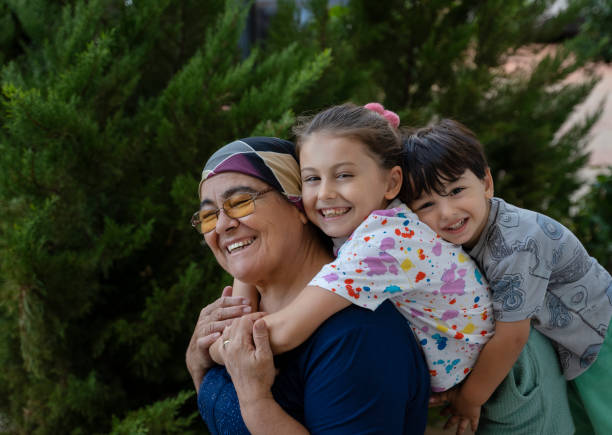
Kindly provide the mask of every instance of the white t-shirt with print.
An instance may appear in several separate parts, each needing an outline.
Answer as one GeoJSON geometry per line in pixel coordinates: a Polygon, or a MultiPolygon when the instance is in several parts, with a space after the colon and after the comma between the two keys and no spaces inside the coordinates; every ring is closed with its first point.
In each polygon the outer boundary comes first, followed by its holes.
{"type": "Polygon", "coordinates": [[[458,246],[445,241],[425,224],[404,204],[395,200],[388,209],[373,211],[340,248],[336,260],[324,266],[309,284],[330,290],[363,307],[374,310],[385,300],[390,299],[401,313],[407,318],[423,349],[430,370],[432,391],[444,391],[461,382],[474,366],[481,348],[493,334],[494,326],[491,301],[485,279],[472,259],[458,246]]]}

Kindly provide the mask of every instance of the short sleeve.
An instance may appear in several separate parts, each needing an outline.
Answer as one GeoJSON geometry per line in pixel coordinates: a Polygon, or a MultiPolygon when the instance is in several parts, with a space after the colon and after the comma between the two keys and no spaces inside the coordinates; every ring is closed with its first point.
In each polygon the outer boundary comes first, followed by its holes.
{"type": "Polygon", "coordinates": [[[373,310],[386,300],[411,290],[415,285],[424,286],[428,280],[426,271],[421,266],[427,256],[434,247],[438,237],[430,228],[420,222],[415,215],[404,206],[391,209],[374,211],[354,232],[342,246],[335,261],[326,265],[322,269],[308,285],[318,286],[336,293],[359,306],[373,310]]]}

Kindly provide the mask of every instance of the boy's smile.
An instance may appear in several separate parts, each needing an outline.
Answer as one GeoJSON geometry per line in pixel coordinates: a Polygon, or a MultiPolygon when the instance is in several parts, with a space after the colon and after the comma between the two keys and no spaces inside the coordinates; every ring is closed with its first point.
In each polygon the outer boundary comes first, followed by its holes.
{"type": "Polygon", "coordinates": [[[479,180],[472,171],[467,170],[454,182],[444,183],[442,195],[432,191],[429,195],[426,191],[416,200],[410,206],[420,219],[447,241],[470,249],[476,244],[487,223],[490,206],[489,200],[493,197],[493,182],[488,168],[485,177],[479,180]]]}

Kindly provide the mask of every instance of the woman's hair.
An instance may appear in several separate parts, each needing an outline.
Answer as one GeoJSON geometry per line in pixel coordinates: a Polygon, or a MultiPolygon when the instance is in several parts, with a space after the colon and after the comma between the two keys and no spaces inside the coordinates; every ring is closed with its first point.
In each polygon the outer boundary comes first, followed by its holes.
{"type": "Polygon", "coordinates": [[[344,137],[354,139],[364,144],[369,152],[377,159],[382,168],[388,169],[401,164],[402,150],[400,131],[395,127],[381,114],[367,108],[350,103],[329,107],[313,116],[298,118],[298,123],[293,129],[296,139],[298,157],[301,148],[310,135],[317,133],[328,134],[335,137],[344,137]]]}
{"type": "Polygon", "coordinates": [[[457,181],[466,170],[471,170],[480,180],[485,177],[488,166],[482,145],[474,133],[461,123],[450,119],[444,119],[432,125],[411,131],[404,138],[404,174],[407,181],[406,186],[406,202],[410,203],[420,197],[423,192],[429,193],[445,194],[443,187],[444,183],[457,181]]]}
{"type": "Polygon", "coordinates": [[[199,193],[203,183],[209,178],[223,172],[236,172],[258,178],[277,190],[301,210],[303,210],[301,199],[301,180],[294,143],[274,137],[250,137],[233,141],[217,150],[207,161],[203,170],[199,187],[199,193]]]}

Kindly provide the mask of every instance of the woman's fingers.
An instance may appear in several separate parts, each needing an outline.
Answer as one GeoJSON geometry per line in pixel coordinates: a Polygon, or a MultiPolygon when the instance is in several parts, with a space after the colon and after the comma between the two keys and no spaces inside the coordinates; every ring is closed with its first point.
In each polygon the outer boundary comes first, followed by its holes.
{"type": "Polygon", "coordinates": [[[210,335],[216,333],[222,333],[226,328],[232,324],[232,319],[220,321],[212,322],[207,322],[202,324],[197,333],[197,337],[202,337],[210,335]]]}
{"type": "Polygon", "coordinates": [[[232,306],[223,308],[219,308],[215,310],[208,316],[214,321],[218,321],[240,317],[251,312],[251,307],[247,305],[240,305],[236,306],[232,306]]]}
{"type": "Polygon", "coordinates": [[[212,303],[203,308],[200,313],[200,318],[208,316],[216,310],[220,308],[234,307],[242,305],[243,306],[250,306],[247,298],[230,296],[226,295],[222,296],[212,303]]]}
{"type": "Polygon", "coordinates": [[[234,320],[232,326],[223,333],[222,337],[226,344],[223,348],[226,367],[231,377],[242,404],[243,400],[248,402],[272,397],[270,389],[275,377],[275,370],[271,353],[267,328],[262,318],[266,313],[254,313],[234,320]]]}
{"type": "Polygon", "coordinates": [[[252,333],[253,321],[249,316],[245,316],[235,320],[230,328],[226,329],[224,336],[225,337],[233,342],[233,343],[238,344],[238,343],[248,349],[253,349],[252,340],[252,333]]]}
{"type": "Polygon", "coordinates": [[[217,332],[198,338],[196,342],[197,347],[199,351],[202,351],[207,352],[209,347],[222,335],[218,332],[217,332]]]}
{"type": "Polygon", "coordinates": [[[231,286],[226,286],[222,291],[222,296],[231,296],[232,294],[233,287],[231,286]]]}
{"type": "MultiPolygon", "coordinates": [[[[216,326],[222,323],[225,325],[231,323],[231,319],[238,318],[251,311],[251,307],[248,305],[241,304],[233,306],[223,307],[218,306],[210,310],[210,305],[203,309],[198,320],[197,329],[205,328],[210,328],[209,324],[213,324],[216,326]]],[[[204,334],[209,334],[215,331],[214,330],[206,329],[204,334]]]]}
{"type": "Polygon", "coordinates": [[[255,357],[259,360],[268,359],[272,359],[272,352],[270,346],[268,331],[266,323],[264,319],[259,319],[254,322],[253,328],[253,339],[255,347],[255,357]]]}

